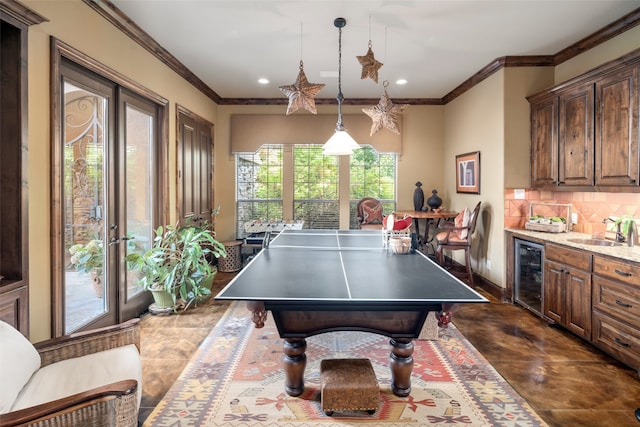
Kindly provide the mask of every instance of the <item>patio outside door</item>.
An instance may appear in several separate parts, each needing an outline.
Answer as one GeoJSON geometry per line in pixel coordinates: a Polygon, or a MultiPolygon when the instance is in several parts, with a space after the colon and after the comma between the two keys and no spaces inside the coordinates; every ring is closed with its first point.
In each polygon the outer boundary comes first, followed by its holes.
{"type": "Polygon", "coordinates": [[[155,105],[107,81],[102,81],[68,70],[63,81],[63,98],[61,115],[63,151],[62,160],[62,215],[64,264],[62,282],[64,333],[114,324],[136,316],[149,305],[149,295],[138,287],[135,272],[128,272],[124,259],[129,251],[144,250],[150,246],[153,233],[155,192],[153,178],[157,172],[154,167],[154,142],[156,138],[157,116],[155,105]]]}

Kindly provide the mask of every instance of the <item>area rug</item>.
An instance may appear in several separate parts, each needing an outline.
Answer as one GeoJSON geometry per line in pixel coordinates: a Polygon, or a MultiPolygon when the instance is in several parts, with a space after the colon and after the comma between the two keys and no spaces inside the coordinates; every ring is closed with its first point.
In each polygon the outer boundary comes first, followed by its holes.
{"type": "Polygon", "coordinates": [[[390,392],[389,338],[365,332],[337,332],[318,335],[307,339],[307,364],[305,372],[305,389],[302,395],[293,398],[284,392],[284,373],[282,367],[282,342],[272,321],[268,320],[264,328],[256,330],[243,303],[233,303],[196,352],[180,376],[143,425],[149,427],[190,426],[236,426],[251,427],[274,426],[295,427],[382,426],[386,427],[409,426],[547,426],[544,422],[462,335],[453,324],[439,331],[439,340],[415,340],[412,393],[403,399],[390,392]],[[329,418],[320,408],[319,365],[323,358],[370,358],[380,385],[379,409],[372,415],[364,412],[336,412],[329,418]]]}

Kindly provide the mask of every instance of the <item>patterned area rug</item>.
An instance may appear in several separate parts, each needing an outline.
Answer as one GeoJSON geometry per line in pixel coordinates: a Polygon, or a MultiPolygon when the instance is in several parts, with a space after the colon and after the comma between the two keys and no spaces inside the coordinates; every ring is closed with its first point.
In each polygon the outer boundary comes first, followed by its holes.
{"type": "Polygon", "coordinates": [[[284,392],[284,374],[281,363],[282,342],[272,321],[268,321],[264,328],[256,330],[243,303],[233,303],[220,321],[203,342],[181,375],[144,424],[149,427],[184,426],[233,426],[254,427],[271,426],[308,427],[315,426],[330,427],[359,425],[392,427],[403,426],[547,426],[530,407],[460,333],[453,325],[440,331],[438,340],[416,340],[415,344],[411,394],[403,399],[390,392],[389,339],[383,336],[360,332],[334,332],[307,338],[307,364],[305,372],[305,390],[301,396],[291,397],[284,392]],[[319,364],[323,358],[365,357],[371,359],[380,387],[380,404],[373,416],[365,412],[335,412],[331,418],[323,413],[320,404],[319,364]]]}

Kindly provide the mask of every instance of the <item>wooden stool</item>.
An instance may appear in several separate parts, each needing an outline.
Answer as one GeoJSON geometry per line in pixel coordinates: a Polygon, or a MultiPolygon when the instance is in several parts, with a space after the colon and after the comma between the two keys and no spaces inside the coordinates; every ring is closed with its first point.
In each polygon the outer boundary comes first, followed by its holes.
{"type": "Polygon", "coordinates": [[[334,411],[342,411],[363,410],[373,415],[379,404],[379,385],[374,371],[369,359],[327,359],[321,361],[320,367],[321,375],[321,398],[322,410],[330,417],[334,411]]]}

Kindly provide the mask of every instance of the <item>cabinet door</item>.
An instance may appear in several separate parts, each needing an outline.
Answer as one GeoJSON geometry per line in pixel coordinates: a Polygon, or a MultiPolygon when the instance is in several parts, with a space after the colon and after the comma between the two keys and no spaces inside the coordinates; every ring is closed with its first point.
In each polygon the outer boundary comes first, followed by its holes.
{"type": "Polygon", "coordinates": [[[565,309],[564,283],[567,270],[564,265],[551,261],[545,261],[544,278],[544,314],[549,318],[559,324],[563,324],[563,320],[565,309]]]}
{"type": "Polygon", "coordinates": [[[592,186],[594,182],[594,144],[593,140],[594,124],[594,84],[587,84],[568,89],[559,95],[559,127],[558,156],[558,185],[573,185],[592,186]]]}
{"type": "Polygon", "coordinates": [[[566,279],[566,308],[565,325],[569,330],[585,339],[591,340],[591,274],[578,270],[570,269],[566,279]]]}
{"type": "Polygon", "coordinates": [[[537,188],[548,186],[557,185],[558,177],[558,139],[557,124],[558,98],[555,96],[550,96],[531,102],[531,163],[532,161],[531,177],[532,187],[537,188]]]}
{"type": "Polygon", "coordinates": [[[638,155],[638,72],[640,66],[636,65],[618,71],[596,81],[597,112],[596,157],[596,185],[639,186],[638,155]]]}

